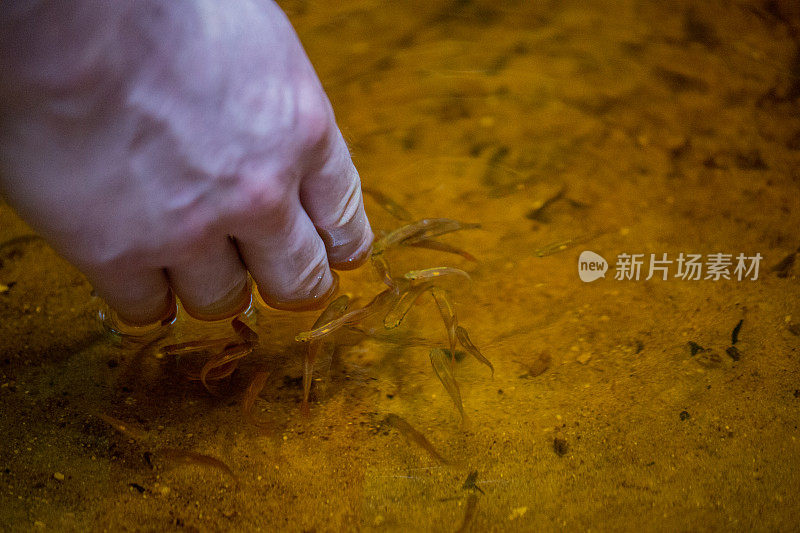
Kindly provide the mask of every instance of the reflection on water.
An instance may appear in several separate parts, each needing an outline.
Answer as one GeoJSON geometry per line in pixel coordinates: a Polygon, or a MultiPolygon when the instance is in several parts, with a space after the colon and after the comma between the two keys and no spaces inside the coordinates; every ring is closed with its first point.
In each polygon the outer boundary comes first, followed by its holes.
{"type": "MultiPolygon", "coordinates": [[[[449,286],[459,324],[495,369],[493,377],[483,363],[452,343],[433,298],[420,298],[396,329],[377,322],[316,358],[309,416],[302,416],[305,346],[294,341],[317,317],[259,309],[247,322],[258,335],[258,346],[208,392],[171,357],[155,357],[158,347],[115,345],[101,338],[85,282],[37,241],[7,241],[27,231],[6,207],[0,208],[0,313],[4,335],[0,388],[3,405],[0,523],[24,530],[38,521],[52,528],[247,530],[365,530],[706,529],[792,529],[798,521],[800,372],[797,355],[800,314],[796,264],[800,143],[798,42],[800,14],[791,2],[541,2],[458,0],[448,2],[298,1],[282,2],[322,79],[367,191],[365,203],[377,236],[413,220],[436,217],[480,223],[482,228],[440,239],[462,254],[411,246],[388,257],[394,274],[445,265],[468,272],[471,280],[449,286]],[[580,281],[576,260],[587,249],[613,262],[619,254],[762,254],[764,263],[757,281],[660,279],[580,281]],[[467,427],[431,365],[431,348],[449,350],[467,427]],[[96,416],[111,416],[148,436],[144,445],[96,416]],[[262,393],[248,398],[251,424],[241,410],[242,398],[255,381],[262,393]],[[229,466],[235,481],[219,466],[204,469],[205,456],[229,466]]],[[[386,286],[370,268],[341,274],[341,288],[361,307],[386,286]]],[[[180,322],[171,343],[231,336],[230,325],[180,322]]],[[[442,373],[451,363],[440,357],[434,367],[442,373]]]]}

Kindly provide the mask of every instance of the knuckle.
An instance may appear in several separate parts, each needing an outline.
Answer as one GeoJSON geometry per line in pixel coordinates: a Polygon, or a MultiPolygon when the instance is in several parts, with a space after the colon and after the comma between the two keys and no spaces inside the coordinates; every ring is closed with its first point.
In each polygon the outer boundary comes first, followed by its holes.
{"type": "Polygon", "coordinates": [[[303,146],[309,149],[322,149],[328,145],[335,128],[332,110],[329,101],[317,83],[308,81],[301,84],[301,88],[298,92],[296,102],[296,131],[303,146]]]}
{"type": "Polygon", "coordinates": [[[244,192],[245,196],[237,210],[236,217],[249,223],[256,221],[275,227],[285,226],[291,219],[291,203],[287,197],[288,191],[270,182],[265,183],[260,180],[255,180],[244,192]]]}

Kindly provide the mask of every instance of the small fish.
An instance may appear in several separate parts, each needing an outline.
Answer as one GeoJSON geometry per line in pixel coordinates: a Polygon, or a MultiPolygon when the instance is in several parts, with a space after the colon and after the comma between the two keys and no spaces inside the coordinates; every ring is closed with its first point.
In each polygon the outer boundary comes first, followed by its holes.
{"type": "Polygon", "coordinates": [[[479,361],[486,365],[491,369],[492,377],[494,376],[494,369],[492,364],[470,340],[467,330],[461,326],[457,326],[455,329],[456,336],[460,343],[467,351],[469,353],[479,361]]]}
{"type": "Polygon", "coordinates": [[[377,189],[362,186],[361,189],[363,193],[368,195],[386,211],[391,215],[401,221],[406,222],[413,220],[413,218],[409,212],[398,203],[377,189]]]}
{"type": "Polygon", "coordinates": [[[120,433],[136,441],[144,441],[147,437],[147,433],[143,430],[136,428],[121,420],[106,414],[101,413],[97,413],[96,416],[108,424],[114,429],[120,433]]]}
{"type": "Polygon", "coordinates": [[[264,388],[272,372],[263,369],[255,372],[244,394],[242,402],[242,412],[246,420],[254,425],[265,429],[266,425],[255,418],[252,411],[256,400],[264,388]]]}
{"type": "Polygon", "coordinates": [[[787,278],[789,275],[791,269],[795,262],[797,252],[792,252],[771,269],[772,271],[777,273],[777,277],[782,278],[787,278]]]}
{"type": "Polygon", "coordinates": [[[731,344],[734,345],[738,342],[738,337],[743,323],[743,319],[740,319],[740,320],[736,325],[733,330],[731,336],[731,344]]]}
{"type": "Polygon", "coordinates": [[[456,330],[458,326],[458,321],[455,309],[446,291],[438,287],[434,287],[431,292],[446,328],[450,345],[451,362],[455,363],[456,330]]]}
{"type": "Polygon", "coordinates": [[[459,230],[480,228],[480,224],[470,223],[466,223],[451,219],[443,218],[434,218],[430,219],[423,219],[401,227],[394,230],[385,236],[377,240],[373,246],[373,255],[377,255],[391,247],[401,245],[408,245],[417,242],[430,239],[434,237],[459,230]]]}
{"type": "Polygon", "coordinates": [[[295,336],[295,340],[299,342],[310,342],[324,337],[331,334],[342,327],[355,324],[377,314],[391,305],[398,296],[394,289],[389,288],[376,295],[365,307],[351,311],[323,325],[308,331],[302,332],[295,336]]]}
{"type": "Polygon", "coordinates": [[[580,243],[579,239],[569,239],[567,240],[555,242],[534,250],[533,255],[536,257],[546,257],[565,250],[574,245],[580,243]]]}
{"type": "Polygon", "coordinates": [[[456,533],[466,533],[469,529],[474,518],[475,511],[478,499],[477,494],[471,493],[467,500],[466,507],[463,520],[461,525],[456,533]]]}
{"type": "Polygon", "coordinates": [[[442,242],[431,239],[422,239],[424,240],[415,241],[408,244],[410,246],[421,248],[434,250],[458,255],[472,262],[477,262],[477,259],[473,255],[466,251],[442,242]]]}
{"type": "MultiPolygon", "coordinates": [[[[323,340],[309,341],[304,359],[303,382],[303,388],[304,392],[303,403],[303,411],[308,412],[308,399],[310,394],[311,380],[315,363],[321,350],[331,351],[336,346],[332,343],[325,343],[323,340]]],[[[341,295],[330,303],[323,311],[313,325],[311,329],[315,329],[340,317],[346,312],[350,302],[350,297],[347,295],[341,295]]]]}
{"type": "MultiPolygon", "coordinates": [[[[222,352],[208,360],[201,369],[199,378],[204,387],[211,392],[208,383],[209,377],[212,376],[211,372],[231,364],[248,355],[253,351],[253,344],[248,342],[245,342],[226,347],[222,352]]],[[[213,375],[213,379],[217,380],[229,376],[235,370],[235,366],[233,366],[220,373],[213,375]]]]}
{"type": "Polygon", "coordinates": [[[174,448],[160,448],[155,453],[159,456],[173,463],[187,465],[193,465],[220,470],[236,481],[237,479],[231,468],[224,462],[214,457],[196,452],[174,448]]]}
{"type": "Polygon", "coordinates": [[[215,349],[222,349],[229,344],[237,342],[238,339],[234,337],[229,337],[225,338],[221,338],[205,340],[197,340],[163,346],[159,349],[159,353],[165,356],[170,356],[185,355],[215,349]]]}
{"type": "Polygon", "coordinates": [[[398,415],[391,413],[386,416],[383,422],[389,425],[397,430],[409,440],[413,442],[422,448],[437,461],[442,464],[447,465],[451,463],[439,453],[423,434],[416,429],[404,419],[398,415]]]}
{"type": "Polygon", "coordinates": [[[687,344],[690,350],[692,356],[694,356],[699,353],[702,353],[708,351],[707,349],[701,346],[695,342],[690,340],[687,344]]]}
{"type": "Polygon", "coordinates": [[[390,288],[394,288],[395,284],[391,274],[389,265],[383,255],[371,255],[371,263],[379,278],[390,288]]]}
{"type": "Polygon", "coordinates": [[[423,283],[414,286],[402,293],[396,303],[389,311],[384,318],[384,325],[386,329],[392,329],[398,326],[402,321],[408,312],[420,296],[426,291],[431,289],[432,283],[423,283]]]}
{"type": "Polygon", "coordinates": [[[464,490],[476,490],[483,494],[485,494],[481,488],[477,486],[476,482],[478,477],[478,471],[474,470],[469,473],[464,483],[461,488],[464,490]]]}
{"type": "Polygon", "coordinates": [[[535,207],[528,212],[525,217],[531,220],[544,221],[544,210],[555,202],[564,197],[567,189],[566,184],[552,196],[542,201],[535,207]]]}
{"type": "Polygon", "coordinates": [[[468,279],[472,279],[465,271],[451,267],[434,267],[429,269],[413,270],[405,273],[403,278],[410,280],[419,280],[423,279],[426,280],[446,276],[455,275],[462,276],[468,279]]]}
{"type": "Polygon", "coordinates": [[[600,233],[594,233],[552,243],[533,251],[533,255],[536,257],[546,257],[565,250],[572,247],[589,241],[600,235],[600,233]]]}
{"type": "Polygon", "coordinates": [[[479,223],[467,223],[451,219],[443,218],[438,218],[434,219],[424,219],[420,221],[421,230],[417,233],[411,235],[402,241],[406,246],[414,243],[457,231],[482,228],[479,223]]]}
{"type": "Polygon", "coordinates": [[[435,348],[430,351],[429,355],[434,371],[458,410],[463,424],[467,424],[467,417],[464,411],[459,388],[452,371],[452,367],[445,352],[440,348],[435,348]]]}

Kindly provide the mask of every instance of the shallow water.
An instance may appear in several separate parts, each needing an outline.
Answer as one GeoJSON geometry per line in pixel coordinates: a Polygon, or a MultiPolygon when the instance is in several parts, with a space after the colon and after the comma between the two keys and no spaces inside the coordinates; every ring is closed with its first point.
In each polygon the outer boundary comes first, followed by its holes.
{"type": "MultiPolygon", "coordinates": [[[[395,272],[442,265],[466,269],[473,281],[452,286],[459,322],[496,368],[494,376],[476,359],[466,357],[454,367],[469,424],[463,426],[427,355],[432,346],[448,347],[447,334],[432,299],[423,297],[398,329],[338,349],[333,359],[319,362],[309,418],[300,415],[303,348],[293,341],[316,317],[260,309],[249,318],[262,339],[259,348],[213,396],[183,373],[194,362],[155,357],[157,344],[114,343],[98,326],[97,303],[84,279],[38,240],[24,239],[0,245],[0,523],[4,529],[122,530],[459,530],[471,495],[478,496],[465,530],[791,530],[800,522],[800,291],[797,264],[775,269],[800,246],[800,137],[798,43],[800,11],[790,3],[704,2],[373,2],[327,2],[282,1],[321,77],[365,185],[390,195],[415,217],[450,217],[484,226],[441,238],[476,255],[478,263],[435,251],[404,249],[389,255],[395,272]],[[614,279],[618,254],[718,254],[763,255],[757,280],[659,279],[622,280],[614,279]],[[254,407],[267,432],[244,420],[238,405],[252,375],[264,363],[276,369],[254,407]],[[578,256],[591,249],[611,263],[605,278],[586,284],[578,276],[578,256]],[[449,464],[443,464],[383,419],[397,414],[424,435],[449,464]],[[225,462],[234,473],[170,460],[164,448],[208,454],[225,462]],[[144,434],[140,440],[115,431],[95,414],[115,416],[144,434]],[[737,352],[727,352],[738,321],[737,352]]],[[[383,287],[368,268],[342,275],[342,288],[365,303],[383,287]]],[[[170,334],[175,341],[211,336],[227,327],[180,322],[170,334]]],[[[4,205],[0,209],[0,243],[31,232],[4,205]]],[[[366,206],[375,230],[389,230],[401,224],[369,197],[366,206]]]]}

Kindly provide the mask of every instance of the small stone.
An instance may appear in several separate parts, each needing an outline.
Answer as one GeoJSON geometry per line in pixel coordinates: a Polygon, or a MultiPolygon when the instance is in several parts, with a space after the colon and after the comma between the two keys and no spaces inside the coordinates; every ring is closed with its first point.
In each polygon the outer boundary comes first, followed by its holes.
{"type": "Polygon", "coordinates": [[[577,360],[580,364],[584,364],[584,365],[588,363],[592,356],[592,354],[587,352],[583,352],[577,359],[577,360]]]}
{"type": "Polygon", "coordinates": [[[0,284],[0,294],[4,294],[8,292],[10,288],[9,286],[4,284],[0,284]]]}
{"type": "Polygon", "coordinates": [[[63,473],[59,472],[55,472],[53,475],[54,479],[55,479],[58,481],[63,481],[65,480],[65,476],[63,473]]]}

